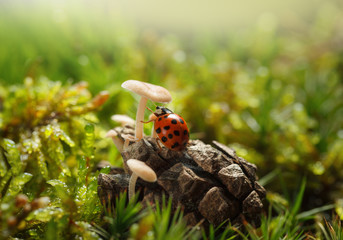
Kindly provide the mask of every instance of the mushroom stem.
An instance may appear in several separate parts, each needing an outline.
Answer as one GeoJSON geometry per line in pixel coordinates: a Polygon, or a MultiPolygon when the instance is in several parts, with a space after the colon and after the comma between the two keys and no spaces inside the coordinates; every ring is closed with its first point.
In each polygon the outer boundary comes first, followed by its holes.
{"type": "Polygon", "coordinates": [[[133,198],[135,194],[135,190],[136,182],[138,178],[138,175],[134,173],[132,173],[132,174],[129,181],[129,201],[133,198]]]}
{"type": "Polygon", "coordinates": [[[146,104],[148,99],[146,97],[142,96],[139,103],[136,116],[136,128],[135,137],[139,140],[141,140],[143,137],[143,125],[142,121],[144,121],[144,115],[146,104]]]}

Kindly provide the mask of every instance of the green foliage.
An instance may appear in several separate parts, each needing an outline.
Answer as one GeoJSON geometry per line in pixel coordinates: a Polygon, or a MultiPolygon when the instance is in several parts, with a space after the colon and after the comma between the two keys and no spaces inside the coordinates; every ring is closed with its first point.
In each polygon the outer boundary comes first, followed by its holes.
{"type": "Polygon", "coordinates": [[[236,234],[237,230],[235,227],[227,226],[223,229],[223,227],[225,224],[225,222],[216,228],[213,228],[215,227],[211,224],[209,227],[207,235],[204,229],[202,233],[202,235],[203,239],[216,240],[228,240],[237,239],[237,235],[239,234],[236,234]]]}
{"type": "Polygon", "coordinates": [[[1,143],[0,149],[3,150],[0,152],[1,158],[1,165],[3,166],[2,173],[2,177],[0,183],[0,190],[1,194],[2,202],[9,202],[13,198],[20,192],[21,192],[23,187],[27,182],[31,180],[33,174],[22,172],[22,166],[19,152],[16,147],[14,142],[8,139],[4,139],[1,143]]]}
{"type": "Polygon", "coordinates": [[[331,240],[342,240],[343,238],[343,233],[342,222],[337,216],[331,223],[325,220],[325,225],[323,225],[320,221],[318,224],[322,234],[322,239],[331,240]]]}
{"type": "Polygon", "coordinates": [[[95,158],[96,140],[100,131],[94,126],[98,121],[93,112],[105,102],[108,96],[104,91],[92,99],[86,83],[70,84],[64,86],[60,83],[51,81],[45,78],[37,80],[27,78],[24,85],[11,87],[2,92],[0,99],[2,100],[0,116],[1,135],[6,138],[1,139],[0,166],[0,172],[1,212],[0,217],[2,229],[9,229],[4,231],[2,237],[14,236],[21,237],[44,238],[46,232],[55,236],[96,236],[88,230],[90,221],[98,222],[102,209],[97,194],[97,180],[98,172],[93,171],[98,159],[95,158]],[[24,203],[20,205],[20,199],[24,199],[24,203]],[[19,195],[23,192],[27,195],[19,195]]]}
{"type": "MultiPolygon", "coordinates": [[[[334,209],[343,220],[342,188],[343,184],[343,125],[342,38],[341,33],[342,9],[337,1],[327,1],[311,14],[310,21],[301,25],[296,21],[284,28],[276,16],[248,27],[218,35],[190,34],[186,37],[150,30],[135,29],[122,21],[111,4],[102,6],[99,1],[85,5],[71,1],[59,16],[53,4],[38,0],[31,3],[29,12],[21,1],[5,1],[0,8],[0,64],[0,209],[1,237],[19,237],[51,239],[54,235],[74,238],[97,238],[93,231],[89,231],[93,223],[103,226],[105,220],[101,218],[101,207],[96,195],[96,163],[105,159],[116,165],[121,156],[110,142],[102,138],[111,127],[110,116],[115,113],[135,116],[136,100],[119,86],[126,79],[137,79],[161,85],[170,90],[174,100],[168,107],[185,118],[190,127],[193,139],[198,138],[209,143],[215,139],[236,149],[238,154],[258,166],[258,175],[267,176],[260,181],[269,191],[269,212],[262,218],[262,228],[255,230],[247,226],[251,238],[301,238],[316,231],[311,223],[320,212],[334,209]],[[45,196],[50,198],[49,205],[25,212],[23,206],[15,206],[15,200],[22,192],[28,197],[27,206],[31,206],[35,200],[45,196]],[[105,89],[111,93],[102,92],[92,99],[91,95],[105,89]],[[302,181],[304,175],[308,181],[305,190],[302,181]],[[103,104],[109,96],[108,104],[103,104]],[[95,113],[101,105],[103,109],[95,113]],[[271,181],[278,176],[279,181],[271,181]],[[52,81],[43,76],[58,80],[52,81]]],[[[135,204],[126,210],[121,204],[122,211],[131,211],[132,222],[121,217],[111,224],[124,224],[120,237],[134,237],[140,230],[155,237],[190,237],[181,220],[181,213],[171,216],[167,206],[160,206],[159,215],[149,211],[135,219],[135,204]],[[175,236],[168,230],[174,228],[175,236]],[[158,225],[157,218],[165,225],[158,225]]],[[[342,229],[338,219],[320,227],[319,237],[337,239],[342,229]]],[[[211,226],[202,238],[217,239],[234,237],[231,227],[215,229],[211,226]]],[[[116,228],[109,235],[118,234],[116,228]]]]}
{"type": "Polygon", "coordinates": [[[109,206],[106,210],[106,215],[105,219],[106,223],[106,229],[102,228],[98,226],[94,228],[94,231],[98,233],[102,238],[107,239],[127,239],[129,235],[129,230],[131,226],[146,215],[146,213],[142,208],[141,204],[136,199],[137,196],[129,201],[127,201],[127,196],[126,192],[125,192],[116,197],[115,206],[109,206]]]}
{"type": "Polygon", "coordinates": [[[302,202],[306,184],[306,180],[303,180],[298,194],[296,198],[294,203],[290,209],[277,202],[274,208],[276,211],[276,216],[272,218],[272,211],[273,203],[269,207],[268,216],[262,216],[262,223],[260,229],[257,230],[249,225],[246,226],[249,233],[249,238],[243,235],[244,239],[252,239],[256,240],[261,239],[271,240],[284,239],[303,239],[306,237],[303,233],[301,226],[302,223],[297,216],[299,212],[300,208],[302,202]]]}
{"type": "Polygon", "coordinates": [[[161,206],[157,201],[153,207],[143,209],[141,203],[134,199],[128,202],[126,193],[120,194],[116,199],[115,207],[107,207],[106,212],[105,222],[104,226],[98,226],[92,227],[92,231],[96,233],[103,239],[142,239],[146,240],[153,239],[208,239],[212,240],[225,239],[268,239],[272,240],[287,239],[315,239],[323,237],[326,239],[339,239],[332,236],[340,236],[341,232],[340,222],[337,218],[332,225],[328,222],[325,228],[322,223],[318,222],[321,233],[314,228],[307,224],[311,221],[316,219],[316,215],[334,207],[333,205],[324,206],[310,211],[300,212],[306,186],[306,182],[303,178],[299,191],[293,203],[288,203],[286,199],[282,201],[274,196],[268,196],[269,206],[267,214],[262,217],[261,222],[261,227],[257,229],[248,224],[246,224],[240,228],[224,223],[215,228],[211,224],[209,228],[189,227],[185,225],[182,212],[178,208],[172,215],[172,202],[170,199],[167,203],[163,199],[161,206]],[[331,236],[331,238],[324,237],[331,236]]]}
{"type": "Polygon", "coordinates": [[[188,229],[186,228],[186,224],[181,217],[183,216],[178,207],[172,215],[172,202],[170,198],[166,205],[164,198],[161,207],[157,201],[156,208],[154,212],[153,211],[154,216],[153,235],[152,239],[162,240],[163,239],[169,240],[176,239],[186,239],[190,237],[188,234],[188,229]]]}
{"type": "MultiPolygon", "coordinates": [[[[33,213],[28,220],[37,220],[52,223],[50,224],[55,226],[49,231],[55,231],[55,234],[60,235],[66,231],[73,234],[91,238],[96,236],[89,230],[91,226],[88,222],[92,221],[96,222],[99,221],[101,210],[102,209],[97,195],[97,177],[98,173],[92,173],[90,166],[91,159],[93,159],[94,145],[85,144],[83,145],[84,155],[77,158],[78,163],[76,168],[72,169],[70,174],[61,171],[58,178],[49,180],[46,182],[51,186],[47,191],[52,201],[50,206],[33,213]]],[[[89,143],[89,138],[94,139],[94,126],[88,124],[85,126],[84,141],[89,143]]]]}
{"type": "Polygon", "coordinates": [[[199,239],[200,233],[197,228],[191,229],[187,227],[185,221],[184,222],[182,213],[179,208],[172,214],[172,202],[170,198],[167,204],[164,197],[161,206],[158,201],[153,208],[151,207],[143,209],[141,203],[137,202],[136,197],[127,202],[127,194],[125,191],[116,198],[115,206],[110,206],[107,210],[106,223],[104,227],[97,226],[93,230],[100,236],[105,239],[143,239],[148,240],[157,239],[199,239]]]}
{"type": "MultiPolygon", "coordinates": [[[[299,213],[303,199],[306,186],[306,181],[303,179],[298,193],[293,203],[289,204],[287,200],[278,198],[274,196],[268,196],[269,203],[270,203],[267,215],[262,216],[261,223],[261,228],[256,229],[247,223],[245,226],[249,235],[246,235],[240,231],[237,231],[243,239],[251,239],[255,240],[264,239],[268,240],[287,239],[307,239],[307,234],[305,234],[303,225],[305,225],[308,220],[313,219],[316,213],[319,213],[332,208],[334,206],[329,206],[324,208],[312,209],[311,212],[305,212],[299,213]]],[[[312,229],[307,229],[308,231],[312,229]]]]}
{"type": "MultiPolygon", "coordinates": [[[[269,203],[268,211],[267,215],[262,216],[261,223],[261,227],[257,229],[248,224],[245,225],[248,235],[243,232],[236,230],[243,239],[256,239],[254,240],[263,239],[271,240],[284,239],[321,239],[322,234],[315,229],[315,226],[310,224],[310,222],[316,221],[316,218],[325,211],[330,210],[334,208],[334,204],[331,204],[323,206],[306,211],[300,212],[303,203],[306,186],[306,180],[303,178],[298,192],[293,202],[291,203],[287,200],[281,197],[271,193],[268,193],[267,199],[269,203]]],[[[320,222],[318,224],[323,232],[325,229],[320,222]]],[[[336,227],[334,233],[335,234],[339,233],[336,227]]],[[[333,223],[337,225],[337,221],[333,223]]]]}

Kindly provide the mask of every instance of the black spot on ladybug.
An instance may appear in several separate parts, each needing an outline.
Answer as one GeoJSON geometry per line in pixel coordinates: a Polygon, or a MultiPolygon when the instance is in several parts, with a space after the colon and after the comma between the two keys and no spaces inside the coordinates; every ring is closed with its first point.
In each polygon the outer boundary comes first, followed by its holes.
{"type": "Polygon", "coordinates": [[[167,119],[169,115],[165,115],[164,118],[167,119]]]}
{"type": "Polygon", "coordinates": [[[177,130],[175,130],[174,133],[176,136],[180,136],[180,132],[177,130]]]}
{"type": "Polygon", "coordinates": [[[165,130],[169,130],[170,128],[170,126],[165,126],[164,128],[165,130]]]}
{"type": "Polygon", "coordinates": [[[157,134],[161,133],[161,128],[157,128],[159,129],[156,129],[156,133],[159,133],[157,134]]]}
{"type": "Polygon", "coordinates": [[[181,124],[184,124],[184,121],[180,118],[179,120],[181,124]]]}
{"type": "Polygon", "coordinates": [[[174,119],[170,122],[173,124],[177,124],[177,120],[175,119],[174,119]]]}
{"type": "Polygon", "coordinates": [[[184,130],[184,135],[188,135],[188,131],[186,130],[184,130]]]}
{"type": "Polygon", "coordinates": [[[173,134],[168,134],[168,138],[171,139],[173,138],[173,134]]]}
{"type": "Polygon", "coordinates": [[[185,146],[187,145],[187,142],[186,142],[182,145],[185,146]]]}
{"type": "Polygon", "coordinates": [[[176,142],[171,146],[171,148],[175,148],[179,146],[179,144],[180,143],[176,142]]]}
{"type": "Polygon", "coordinates": [[[164,135],[161,140],[163,141],[161,142],[166,142],[168,140],[164,135]]]}
{"type": "Polygon", "coordinates": [[[161,121],[162,119],[162,117],[158,118],[158,121],[161,121]]]}

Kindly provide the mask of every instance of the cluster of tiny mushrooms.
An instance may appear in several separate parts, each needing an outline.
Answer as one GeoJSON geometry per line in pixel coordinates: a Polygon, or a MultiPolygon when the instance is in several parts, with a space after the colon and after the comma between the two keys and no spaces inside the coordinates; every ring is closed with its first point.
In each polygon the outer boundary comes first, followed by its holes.
{"type": "MultiPolygon", "coordinates": [[[[155,102],[166,104],[172,101],[172,97],[168,90],[160,86],[136,80],[126,80],[121,86],[125,89],[130,91],[140,96],[140,100],[138,106],[136,116],[135,127],[135,137],[128,135],[121,135],[125,140],[124,144],[117,136],[117,133],[113,130],[109,131],[106,136],[111,137],[118,150],[121,152],[128,147],[130,141],[140,141],[143,137],[143,133],[144,115],[146,107],[146,104],[148,100],[155,102]]],[[[132,199],[135,193],[135,187],[138,176],[139,177],[148,182],[153,182],[157,181],[157,177],[155,172],[144,162],[136,159],[129,159],[126,163],[128,167],[132,172],[129,183],[129,199],[132,199]]],[[[117,122],[120,122],[123,126],[127,124],[132,125],[134,124],[134,120],[129,117],[125,115],[114,115],[111,119],[117,122]]],[[[154,121],[156,118],[154,114],[151,114],[149,118],[150,121],[154,121]]],[[[156,138],[156,134],[153,130],[152,137],[156,138]]]]}

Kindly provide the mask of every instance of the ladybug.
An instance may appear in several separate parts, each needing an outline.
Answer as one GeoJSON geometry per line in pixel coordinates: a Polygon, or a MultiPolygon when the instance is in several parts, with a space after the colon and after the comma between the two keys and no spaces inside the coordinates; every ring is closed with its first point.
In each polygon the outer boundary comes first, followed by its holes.
{"type": "Polygon", "coordinates": [[[158,137],[166,148],[177,151],[182,151],[186,146],[189,140],[189,131],[186,123],[184,119],[180,116],[172,112],[170,109],[162,107],[156,106],[156,110],[153,114],[157,117],[154,122],[154,129],[158,137]]]}

